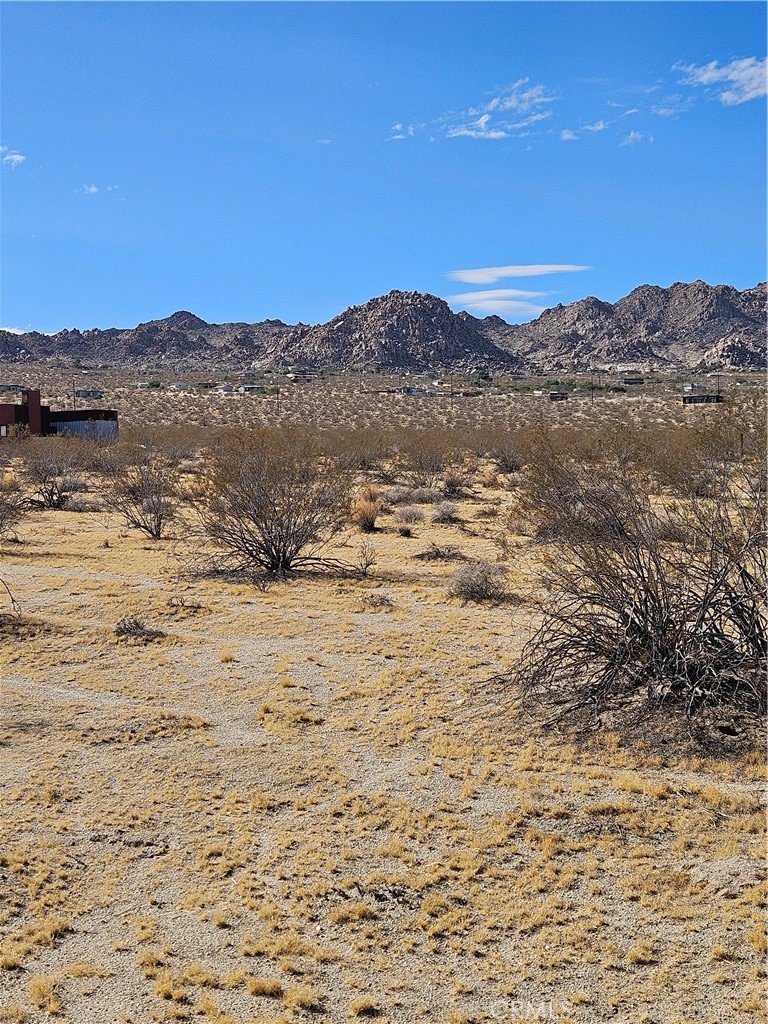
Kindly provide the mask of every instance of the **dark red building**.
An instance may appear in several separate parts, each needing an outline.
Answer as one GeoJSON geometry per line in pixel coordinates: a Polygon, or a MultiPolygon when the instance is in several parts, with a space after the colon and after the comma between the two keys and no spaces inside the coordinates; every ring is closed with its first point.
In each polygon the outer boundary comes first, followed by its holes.
{"type": "Polygon", "coordinates": [[[116,436],[118,431],[118,413],[113,410],[52,410],[49,406],[41,404],[39,390],[26,389],[21,392],[21,403],[0,403],[0,438],[8,436],[14,427],[27,429],[31,435],[42,436],[70,434],[98,440],[116,436]]]}

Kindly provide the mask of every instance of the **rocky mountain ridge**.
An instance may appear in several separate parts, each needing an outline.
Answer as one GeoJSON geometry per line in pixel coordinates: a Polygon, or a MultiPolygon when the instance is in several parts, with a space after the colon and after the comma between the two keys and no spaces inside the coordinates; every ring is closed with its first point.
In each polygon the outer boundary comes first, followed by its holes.
{"type": "Polygon", "coordinates": [[[630,364],[640,367],[663,366],[766,367],[766,283],[741,292],[728,285],[711,286],[697,281],[665,288],[644,284],[613,304],[591,297],[549,309],[528,324],[510,324],[497,316],[477,318],[465,312],[454,314],[444,300],[424,293],[395,291],[344,311],[325,324],[312,326],[268,320],[257,323],[210,324],[186,310],[127,329],[64,330],[52,335],[0,331],[0,360],[7,362],[86,362],[118,367],[198,370],[295,365],[332,369],[406,370],[483,368],[534,371],[630,364]]]}

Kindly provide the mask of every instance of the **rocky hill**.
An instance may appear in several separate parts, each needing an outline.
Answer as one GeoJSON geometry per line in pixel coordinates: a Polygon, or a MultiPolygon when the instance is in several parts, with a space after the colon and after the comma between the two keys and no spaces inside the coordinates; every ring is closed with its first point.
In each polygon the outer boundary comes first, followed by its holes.
{"type": "Polygon", "coordinates": [[[479,365],[497,367],[515,367],[520,362],[514,356],[502,350],[471,324],[453,313],[445,301],[432,295],[415,292],[392,291],[385,296],[373,299],[363,305],[349,308],[326,324],[310,328],[298,328],[277,345],[274,354],[283,362],[322,367],[351,367],[373,369],[422,369],[451,367],[468,369],[479,365]]]}
{"type": "Polygon", "coordinates": [[[766,284],[741,292],[727,285],[711,286],[700,281],[663,288],[645,284],[613,304],[591,297],[547,310],[529,324],[509,324],[497,316],[478,319],[465,312],[454,314],[443,299],[417,292],[395,291],[344,311],[325,325],[288,325],[276,319],[255,323],[210,324],[186,310],[127,329],[64,330],[52,335],[0,331],[0,360],[7,362],[85,362],[140,370],[164,367],[201,371],[286,364],[339,369],[467,369],[475,367],[541,370],[629,364],[643,367],[672,365],[726,367],[764,367],[766,363],[766,284]]]}
{"type": "Polygon", "coordinates": [[[678,283],[666,288],[643,285],[613,304],[589,297],[565,306],[559,305],[542,313],[538,319],[527,324],[509,325],[496,316],[480,320],[459,314],[496,344],[530,364],[548,368],[614,364],[758,367],[766,366],[766,283],[741,292],[729,286],[710,286],[698,280],[690,284],[678,283]]]}

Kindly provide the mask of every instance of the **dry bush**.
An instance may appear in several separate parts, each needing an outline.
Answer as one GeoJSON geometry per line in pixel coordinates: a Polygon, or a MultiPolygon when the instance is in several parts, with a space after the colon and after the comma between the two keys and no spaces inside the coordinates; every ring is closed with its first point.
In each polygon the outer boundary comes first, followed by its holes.
{"type": "Polygon", "coordinates": [[[421,561],[454,561],[465,560],[466,557],[456,545],[438,545],[433,542],[425,549],[415,554],[414,559],[421,561]]]}
{"type": "Polygon", "coordinates": [[[108,486],[103,499],[105,507],[122,515],[128,526],[138,529],[153,539],[160,539],[179,516],[179,473],[176,458],[150,449],[139,449],[129,453],[116,451],[102,464],[108,479],[108,486]]]}
{"type": "MultiPolygon", "coordinates": [[[[381,502],[372,499],[363,494],[359,494],[352,503],[351,517],[352,522],[356,523],[361,534],[372,534],[376,528],[376,521],[381,511],[381,502]]],[[[365,488],[370,495],[371,488],[365,488]]]]}
{"type": "Polygon", "coordinates": [[[411,526],[424,520],[424,513],[418,506],[412,505],[403,505],[397,509],[395,516],[396,522],[405,526],[411,526]]]}
{"type": "Polygon", "coordinates": [[[432,518],[433,523],[447,525],[454,524],[461,521],[458,515],[458,506],[451,502],[441,502],[435,506],[432,518]]]}
{"type": "Polygon", "coordinates": [[[9,474],[0,477],[0,538],[11,534],[22,519],[27,504],[17,480],[9,474]]]}
{"type": "Polygon", "coordinates": [[[510,597],[507,587],[508,570],[503,564],[475,561],[460,567],[453,574],[448,592],[449,596],[456,597],[465,602],[502,602],[510,597]]]}
{"type": "Polygon", "coordinates": [[[30,437],[23,445],[22,479],[30,490],[32,503],[44,509],[64,509],[74,494],[85,489],[84,471],[87,459],[85,446],[80,442],[66,437],[30,437]]]}
{"type": "Polygon", "coordinates": [[[114,631],[116,636],[121,639],[131,639],[146,644],[150,643],[165,636],[165,633],[161,630],[148,627],[143,620],[135,616],[126,616],[118,621],[114,631]]]}
{"type": "Polygon", "coordinates": [[[768,648],[766,594],[766,500],[764,491],[746,487],[742,476],[721,467],[711,498],[688,497],[666,510],[653,506],[643,477],[631,478],[618,467],[591,474],[553,471],[528,487],[528,499],[541,498],[541,520],[552,543],[542,555],[545,563],[542,580],[550,595],[540,603],[543,623],[524,648],[518,667],[500,683],[520,694],[521,703],[542,719],[573,724],[599,720],[603,714],[632,718],[662,707],[679,710],[689,719],[711,710],[763,715],[766,708],[765,682],[768,648]],[[552,510],[559,506],[562,523],[556,526],[552,510]]]}
{"type": "Polygon", "coordinates": [[[206,534],[228,554],[231,569],[256,570],[282,577],[300,568],[321,568],[342,563],[319,554],[324,545],[341,530],[348,518],[351,483],[349,473],[319,455],[309,436],[287,432],[264,432],[258,436],[238,435],[230,449],[213,454],[207,499],[200,512],[206,534]]]}

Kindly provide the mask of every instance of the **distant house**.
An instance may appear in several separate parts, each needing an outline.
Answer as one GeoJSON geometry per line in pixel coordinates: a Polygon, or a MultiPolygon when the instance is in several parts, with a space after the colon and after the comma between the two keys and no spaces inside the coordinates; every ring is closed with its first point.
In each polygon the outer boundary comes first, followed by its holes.
{"type": "Polygon", "coordinates": [[[220,385],[214,388],[216,393],[228,394],[232,394],[234,392],[234,388],[229,385],[220,385]]]}
{"type": "Polygon", "coordinates": [[[169,385],[169,388],[173,390],[184,390],[188,389],[189,385],[184,381],[179,380],[174,382],[169,385]]]}
{"type": "Polygon", "coordinates": [[[262,394],[266,392],[266,387],[263,385],[242,385],[237,388],[237,392],[241,394],[262,394]]]}
{"type": "Polygon", "coordinates": [[[566,392],[553,392],[548,393],[549,401],[553,402],[558,401],[564,401],[568,400],[569,396],[566,392]]]}
{"type": "Polygon", "coordinates": [[[0,393],[22,393],[25,389],[25,385],[13,384],[2,384],[0,387],[0,393]]]}
{"type": "Polygon", "coordinates": [[[723,394],[712,394],[692,395],[684,395],[681,402],[685,405],[694,404],[701,404],[720,403],[725,401],[723,394]]]}
{"type": "Polygon", "coordinates": [[[21,403],[0,403],[0,438],[9,436],[15,428],[27,429],[30,434],[40,436],[61,435],[70,434],[100,440],[117,436],[118,430],[118,413],[113,410],[98,409],[84,410],[53,410],[49,406],[40,404],[40,390],[24,389],[21,396],[21,403]]]}
{"type": "Polygon", "coordinates": [[[94,389],[79,389],[74,392],[75,397],[79,399],[84,399],[99,400],[103,399],[103,392],[99,389],[92,388],[94,389]]]}
{"type": "Polygon", "coordinates": [[[644,385],[645,382],[643,377],[639,376],[628,376],[623,378],[623,384],[630,386],[639,386],[644,385]]]}

